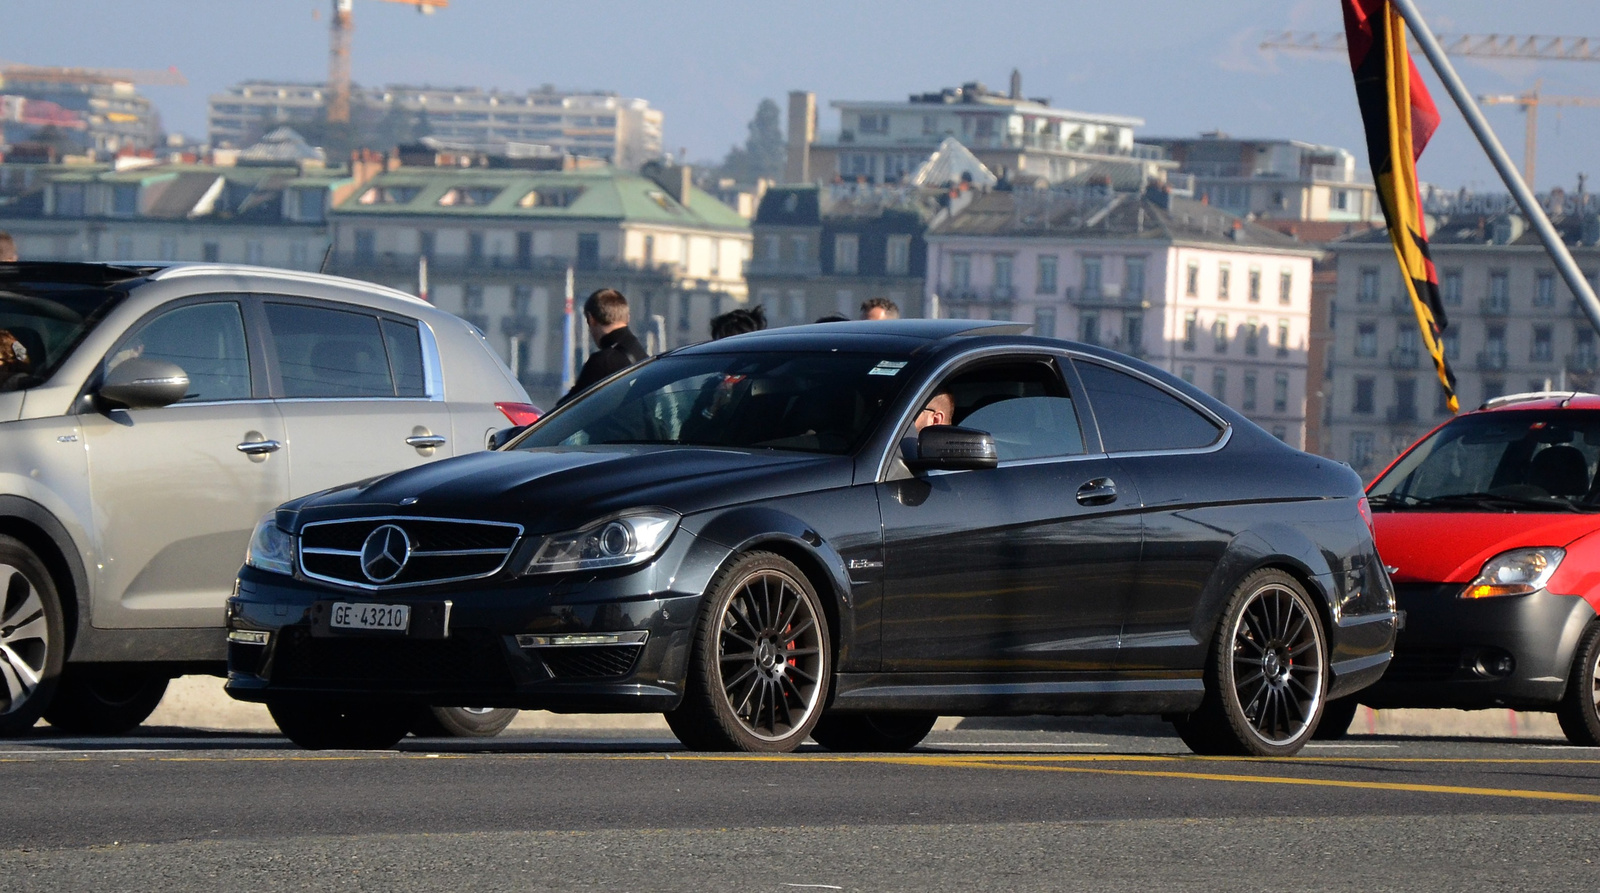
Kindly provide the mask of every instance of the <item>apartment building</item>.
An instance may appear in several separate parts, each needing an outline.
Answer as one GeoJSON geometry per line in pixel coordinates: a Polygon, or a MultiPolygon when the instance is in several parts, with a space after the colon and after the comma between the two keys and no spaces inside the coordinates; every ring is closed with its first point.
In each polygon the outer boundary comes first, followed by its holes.
{"type": "Polygon", "coordinates": [[[1142,193],[1121,193],[1103,189],[995,191],[977,196],[969,205],[935,222],[929,231],[925,302],[941,316],[1013,320],[1031,323],[1036,334],[1111,347],[1172,372],[1237,409],[1292,446],[1304,445],[1312,264],[1322,251],[1216,208],[1153,185],[1142,193]]]}
{"type": "MultiPolygon", "coordinates": [[[[350,99],[355,120],[376,121],[396,110],[425,118],[428,134],[451,143],[489,148],[510,142],[547,146],[557,153],[604,159],[619,167],[638,170],[645,162],[663,157],[662,114],[645,100],[601,92],[566,92],[547,87],[523,93],[473,88],[449,89],[393,85],[376,88],[355,88],[350,99]]],[[[208,99],[208,137],[212,146],[245,145],[277,125],[320,120],[326,104],[326,87],[318,84],[247,81],[208,99]]]]}
{"type": "Polygon", "coordinates": [[[809,181],[843,181],[888,184],[901,183],[950,137],[960,142],[996,174],[1040,178],[1053,183],[1098,175],[1129,188],[1139,188],[1149,179],[1174,167],[1159,147],[1134,141],[1134,130],[1145,122],[1132,116],[1080,112],[1053,107],[1047,99],[1023,97],[1020,75],[1013,71],[1010,92],[998,93],[976,81],[930,93],[911,94],[905,102],[845,100],[830,103],[839,113],[839,130],[819,133],[807,144],[793,124],[814,119],[815,98],[809,93],[790,94],[791,147],[789,172],[804,171],[809,181]]]}
{"type": "Polygon", "coordinates": [[[1286,139],[1237,139],[1220,132],[1209,132],[1196,138],[1148,137],[1146,143],[1161,148],[1177,166],[1177,171],[1194,177],[1194,196],[1230,213],[1262,219],[1343,222],[1382,222],[1382,214],[1370,176],[1359,167],[1355,155],[1342,148],[1286,139]]]}
{"type": "MultiPolygon", "coordinates": [[[[629,297],[635,331],[656,351],[707,339],[711,317],[746,301],[743,267],[751,252],[749,222],[707,193],[693,186],[688,167],[647,166],[648,176],[612,168],[560,171],[484,168],[399,167],[374,177],[334,209],[332,271],[415,292],[421,259],[427,258],[428,299],[478,326],[538,399],[549,403],[558,394],[565,360],[563,349],[566,270],[573,269],[577,300],[600,287],[615,287],[629,297]]],[[[575,351],[579,359],[589,351],[580,328],[575,351]]]]}
{"type": "Polygon", "coordinates": [[[84,154],[106,157],[121,151],[149,149],[158,145],[162,132],[158,113],[150,101],[137,92],[133,83],[57,74],[51,68],[32,72],[16,69],[0,79],[0,147],[33,141],[48,132],[84,154]]]}
{"type": "MultiPolygon", "coordinates": [[[[1597,365],[1596,333],[1525,219],[1510,209],[1507,197],[1432,200],[1431,254],[1437,269],[1448,324],[1443,336],[1444,351],[1456,375],[1459,400],[1463,410],[1505,394],[1548,389],[1595,390],[1597,365]]],[[[1333,243],[1337,256],[1337,283],[1327,374],[1328,396],[1324,419],[1329,456],[1344,461],[1369,478],[1424,433],[1450,416],[1430,358],[1422,346],[1419,326],[1384,229],[1333,243]]],[[[1600,279],[1600,206],[1591,196],[1558,195],[1544,197],[1556,226],[1592,286],[1600,279]]]]}

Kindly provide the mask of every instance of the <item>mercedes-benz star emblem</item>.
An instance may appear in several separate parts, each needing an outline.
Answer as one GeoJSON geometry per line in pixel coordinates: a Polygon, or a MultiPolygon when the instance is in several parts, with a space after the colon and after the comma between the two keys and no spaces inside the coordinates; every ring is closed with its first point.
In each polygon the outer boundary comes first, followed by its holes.
{"type": "Polygon", "coordinates": [[[362,572],[372,583],[381,584],[395,579],[403,570],[411,554],[411,542],[403,529],[393,524],[385,524],[372,531],[364,542],[360,556],[362,572]]]}

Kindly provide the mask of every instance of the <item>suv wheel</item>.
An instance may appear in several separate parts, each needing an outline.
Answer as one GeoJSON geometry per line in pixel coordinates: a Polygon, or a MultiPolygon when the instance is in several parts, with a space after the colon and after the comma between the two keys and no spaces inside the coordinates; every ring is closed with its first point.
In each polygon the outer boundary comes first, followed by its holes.
{"type": "Polygon", "coordinates": [[[0,736],[20,734],[33,726],[52,698],[59,681],[66,647],[65,624],[55,584],[44,565],[28,547],[12,537],[0,535],[0,736]]]}
{"type": "Polygon", "coordinates": [[[1579,644],[1568,683],[1566,693],[1557,709],[1557,715],[1561,728],[1572,743],[1582,746],[1600,746],[1600,619],[1590,624],[1579,644]]]}
{"type": "Polygon", "coordinates": [[[160,704],[170,680],[166,674],[124,665],[87,665],[69,665],[63,673],[60,686],[43,716],[51,725],[65,732],[86,735],[117,735],[138,727],[160,704]]]}
{"type": "Polygon", "coordinates": [[[411,733],[419,737],[456,737],[485,738],[497,736],[518,716],[519,710],[514,708],[425,707],[418,710],[410,726],[411,733]]]}

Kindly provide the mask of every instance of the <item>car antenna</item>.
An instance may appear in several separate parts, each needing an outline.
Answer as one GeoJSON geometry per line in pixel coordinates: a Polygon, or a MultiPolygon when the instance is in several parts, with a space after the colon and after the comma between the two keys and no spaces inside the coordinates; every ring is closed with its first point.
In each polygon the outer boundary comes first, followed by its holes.
{"type": "Polygon", "coordinates": [[[1568,407],[1571,401],[1578,395],[1579,391],[1574,391],[1558,405],[1559,407],[1564,409],[1568,407]]]}
{"type": "Polygon", "coordinates": [[[325,251],[324,256],[318,270],[319,274],[325,273],[329,264],[334,246],[332,240],[325,251]]]}

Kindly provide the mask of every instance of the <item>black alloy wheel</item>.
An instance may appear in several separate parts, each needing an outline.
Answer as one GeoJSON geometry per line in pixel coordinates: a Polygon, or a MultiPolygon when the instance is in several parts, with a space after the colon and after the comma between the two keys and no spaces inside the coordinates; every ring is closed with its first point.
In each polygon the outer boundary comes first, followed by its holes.
{"type": "Polygon", "coordinates": [[[684,698],[679,708],[665,715],[670,727],[683,744],[693,750],[765,752],[792,752],[808,737],[821,715],[831,675],[832,657],[827,619],[814,588],[794,564],[775,553],[750,552],[735,559],[716,575],[703,599],[684,698]]]}
{"type": "Polygon", "coordinates": [[[912,750],[926,737],[936,723],[939,716],[928,714],[866,713],[824,713],[810,735],[816,742],[829,750],[837,752],[903,752],[912,750]]]}
{"type": "Polygon", "coordinates": [[[1205,700],[1195,713],[1173,720],[1179,735],[1192,750],[1202,755],[1288,756],[1298,752],[1310,739],[1322,712],[1328,683],[1327,650],[1321,617],[1310,597],[1292,575],[1273,569],[1262,569],[1245,578],[1227,604],[1207,666],[1205,700]]]}
{"type": "Polygon", "coordinates": [[[85,735],[117,735],[138,727],[159,706],[171,679],[167,675],[127,665],[74,664],[65,668],[58,690],[43,715],[52,726],[69,733],[85,735]]]}
{"type": "Polygon", "coordinates": [[[1600,618],[1591,622],[1579,642],[1565,694],[1556,711],[1558,720],[1564,733],[1573,744],[1591,747],[1600,746],[1600,618]]]}
{"type": "Polygon", "coordinates": [[[355,705],[315,702],[268,702],[268,710],[281,732],[298,746],[310,750],[333,749],[352,749],[377,750],[393,748],[406,734],[414,714],[412,708],[401,705],[355,705]]]}
{"type": "Polygon", "coordinates": [[[64,618],[55,584],[44,564],[25,544],[9,536],[0,535],[0,736],[18,735],[32,727],[48,706],[58,686],[67,645],[64,618]]]}

